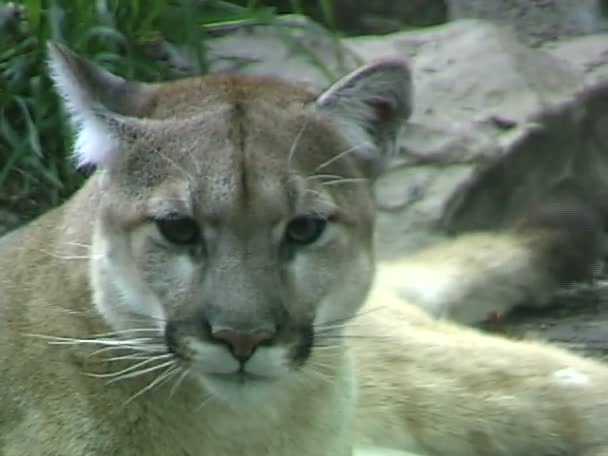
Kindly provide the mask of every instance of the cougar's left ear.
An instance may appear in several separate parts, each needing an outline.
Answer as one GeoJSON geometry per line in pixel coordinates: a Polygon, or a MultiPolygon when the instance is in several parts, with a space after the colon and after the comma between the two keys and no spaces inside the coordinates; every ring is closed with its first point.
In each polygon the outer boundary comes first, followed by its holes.
{"type": "Polygon", "coordinates": [[[140,117],[145,114],[147,107],[152,104],[154,97],[154,90],[147,84],[126,80],[103,69],[76,54],[66,47],[57,43],[49,43],[48,47],[50,75],[58,92],[65,104],[72,122],[76,128],[75,155],[78,166],[93,165],[99,167],[108,167],[121,153],[125,141],[141,134],[146,127],[140,117]]]}
{"type": "Polygon", "coordinates": [[[397,136],[405,120],[411,115],[413,107],[413,92],[411,72],[407,64],[399,60],[383,60],[363,67],[344,77],[323,93],[317,100],[318,108],[327,112],[336,120],[346,140],[350,142],[353,148],[353,152],[370,163],[372,172],[380,172],[388,158],[397,152],[397,136]]]}

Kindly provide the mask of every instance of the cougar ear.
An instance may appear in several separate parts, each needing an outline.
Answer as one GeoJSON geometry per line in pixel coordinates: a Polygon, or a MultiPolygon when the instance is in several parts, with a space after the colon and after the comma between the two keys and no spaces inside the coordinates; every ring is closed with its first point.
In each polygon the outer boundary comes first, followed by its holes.
{"type": "Polygon", "coordinates": [[[411,115],[413,107],[413,93],[411,72],[407,64],[399,60],[383,60],[363,67],[344,77],[324,92],[317,100],[318,108],[329,112],[338,122],[346,138],[352,145],[354,153],[371,162],[372,169],[381,170],[388,157],[397,152],[397,137],[403,123],[411,115]]]}
{"type": "Polygon", "coordinates": [[[121,139],[135,137],[142,126],[137,117],[143,115],[153,98],[153,90],[147,84],[127,81],[97,66],[93,63],[77,55],[66,47],[56,43],[48,43],[48,49],[50,74],[57,90],[64,102],[76,131],[74,153],[78,166],[93,166],[103,167],[108,165],[119,155],[121,139]]]}

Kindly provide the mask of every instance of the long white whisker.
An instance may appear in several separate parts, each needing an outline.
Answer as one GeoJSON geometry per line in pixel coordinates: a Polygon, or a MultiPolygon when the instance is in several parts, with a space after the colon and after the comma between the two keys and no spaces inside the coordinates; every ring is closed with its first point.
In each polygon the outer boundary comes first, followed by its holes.
{"type": "MultiPolygon", "coordinates": [[[[112,362],[126,360],[141,360],[150,359],[150,354],[130,354],[128,355],[120,355],[102,359],[101,362],[112,362]]],[[[157,356],[159,356],[163,353],[159,353],[159,355],[157,356]]]]}
{"type": "MultiPolygon", "coordinates": [[[[111,378],[107,383],[109,384],[114,383],[128,379],[139,377],[144,375],[158,370],[174,364],[176,360],[172,359],[163,363],[152,366],[145,369],[134,371],[129,372],[124,374],[119,377],[111,378]]],[[[91,375],[94,377],[99,377],[95,375],[91,375]]],[[[106,377],[100,377],[103,378],[108,378],[106,377]]]]}
{"type": "MultiPolygon", "coordinates": [[[[149,384],[134,394],[130,397],[123,403],[123,407],[127,405],[138,397],[166,380],[171,377],[171,375],[177,371],[177,367],[171,366],[149,384]]],[[[174,362],[175,361],[171,361],[170,364],[174,362]]]]}
{"type": "Polygon", "coordinates": [[[99,338],[108,338],[113,336],[120,335],[138,333],[149,333],[147,332],[155,333],[159,332],[158,328],[148,327],[150,328],[137,328],[121,330],[114,331],[102,333],[94,334],[90,337],[99,338]]]}
{"type": "Polygon", "coordinates": [[[98,356],[107,352],[122,350],[128,350],[132,356],[143,356],[148,357],[154,354],[165,354],[167,349],[163,346],[159,345],[154,350],[152,346],[146,346],[144,350],[141,346],[134,347],[132,346],[112,346],[101,348],[87,355],[87,358],[98,356]]]}
{"type": "Polygon", "coordinates": [[[72,345],[70,346],[85,345],[98,346],[102,347],[87,355],[88,359],[106,352],[116,350],[128,350],[132,352],[126,355],[132,356],[138,354],[147,354],[148,359],[152,355],[167,355],[165,344],[157,343],[159,338],[139,338],[125,339],[103,338],[80,339],[76,338],[51,336],[38,334],[24,334],[28,336],[46,340],[49,345],[72,345]]]}
{"type": "Polygon", "coordinates": [[[369,142],[365,142],[358,145],[349,148],[339,153],[326,161],[317,167],[313,172],[314,173],[328,166],[332,163],[349,154],[361,148],[365,147],[369,147],[371,145],[369,142]]]}
{"type": "Polygon", "coordinates": [[[325,350],[329,351],[343,348],[343,346],[344,345],[332,343],[334,344],[321,344],[319,345],[315,344],[311,347],[315,350],[321,350],[319,351],[325,350]]]}
{"type": "MultiPolygon", "coordinates": [[[[141,351],[149,351],[155,345],[147,343],[157,341],[157,339],[147,338],[121,339],[102,338],[90,339],[82,339],[62,337],[37,335],[31,335],[31,336],[47,340],[50,345],[89,345],[112,346],[130,348],[141,351]]],[[[163,346],[157,343],[155,350],[159,347],[163,346]]]]}
{"type": "MultiPolygon", "coordinates": [[[[158,355],[153,357],[149,357],[144,360],[140,362],[125,368],[116,372],[97,374],[99,373],[87,373],[87,375],[92,377],[99,378],[109,378],[120,377],[124,379],[123,374],[127,374],[136,370],[153,362],[174,356],[171,354],[165,354],[163,355],[158,355]]],[[[138,375],[145,371],[145,369],[142,371],[137,371],[138,375]]]]}
{"type": "Polygon", "coordinates": [[[71,246],[80,247],[87,249],[93,248],[91,244],[86,244],[73,241],[67,241],[66,240],[65,245],[71,246]]]}
{"type": "Polygon", "coordinates": [[[316,324],[315,323],[314,328],[322,328],[328,325],[343,324],[347,324],[356,323],[357,319],[361,317],[377,311],[381,310],[387,306],[379,305],[370,308],[366,308],[358,312],[353,315],[348,317],[331,320],[324,323],[316,324]]]}
{"type": "Polygon", "coordinates": [[[341,329],[357,327],[359,328],[369,326],[369,324],[365,322],[357,321],[347,321],[345,322],[341,322],[333,324],[331,323],[328,324],[314,325],[315,331],[322,333],[326,331],[337,329],[341,329]]]}
{"type": "Polygon", "coordinates": [[[349,183],[367,183],[369,180],[366,178],[345,178],[341,179],[337,179],[329,181],[325,181],[321,183],[321,185],[326,186],[342,184],[349,183]]]}
{"type": "Polygon", "coordinates": [[[333,174],[313,174],[311,175],[306,177],[305,180],[326,179],[336,180],[341,179],[345,179],[344,177],[339,175],[333,174]]]}
{"type": "Polygon", "coordinates": [[[40,252],[53,258],[63,260],[80,260],[97,259],[101,258],[101,255],[89,256],[91,255],[62,255],[43,249],[39,249],[40,252]]]}
{"type": "Polygon", "coordinates": [[[213,395],[212,394],[208,394],[206,398],[204,398],[202,402],[199,405],[196,410],[197,412],[203,409],[205,405],[206,405],[213,399],[213,395]]]}
{"type": "Polygon", "coordinates": [[[308,119],[302,126],[299,130],[294,139],[291,146],[288,154],[287,163],[287,171],[291,170],[291,163],[293,158],[295,154],[296,149],[303,134],[308,125],[308,119]]]}
{"type": "Polygon", "coordinates": [[[182,374],[178,377],[176,381],[172,387],[169,394],[169,398],[172,398],[181,384],[184,380],[186,376],[190,373],[191,369],[192,368],[184,368],[182,374]]]}
{"type": "Polygon", "coordinates": [[[194,179],[192,175],[184,168],[180,165],[173,159],[167,155],[159,151],[159,155],[166,161],[178,170],[183,173],[186,178],[190,183],[194,183],[194,179]]]}
{"type": "Polygon", "coordinates": [[[309,374],[308,378],[312,377],[323,381],[329,384],[333,383],[335,379],[326,373],[325,373],[317,369],[323,369],[323,368],[327,369],[327,366],[312,364],[314,363],[307,363],[310,368],[308,372],[309,374]]]}

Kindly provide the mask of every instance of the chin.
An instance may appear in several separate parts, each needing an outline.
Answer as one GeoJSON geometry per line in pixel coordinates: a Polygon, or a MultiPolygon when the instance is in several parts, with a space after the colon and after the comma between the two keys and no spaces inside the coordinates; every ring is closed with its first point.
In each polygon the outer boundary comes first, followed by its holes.
{"type": "Polygon", "coordinates": [[[236,408],[240,408],[250,405],[259,405],[260,402],[265,402],[275,396],[285,376],[277,377],[262,376],[245,372],[235,372],[226,374],[206,373],[200,373],[196,375],[205,389],[213,398],[236,408]]]}

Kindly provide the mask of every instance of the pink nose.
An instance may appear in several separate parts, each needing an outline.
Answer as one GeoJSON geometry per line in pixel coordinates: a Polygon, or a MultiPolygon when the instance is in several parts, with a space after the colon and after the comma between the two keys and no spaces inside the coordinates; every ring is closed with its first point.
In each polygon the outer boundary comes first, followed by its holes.
{"type": "Polygon", "coordinates": [[[218,330],[212,330],[212,336],[217,340],[226,343],[229,347],[232,353],[238,360],[243,362],[250,358],[259,345],[270,340],[274,337],[275,333],[267,330],[262,330],[250,332],[241,332],[230,329],[220,329],[218,330]]]}

